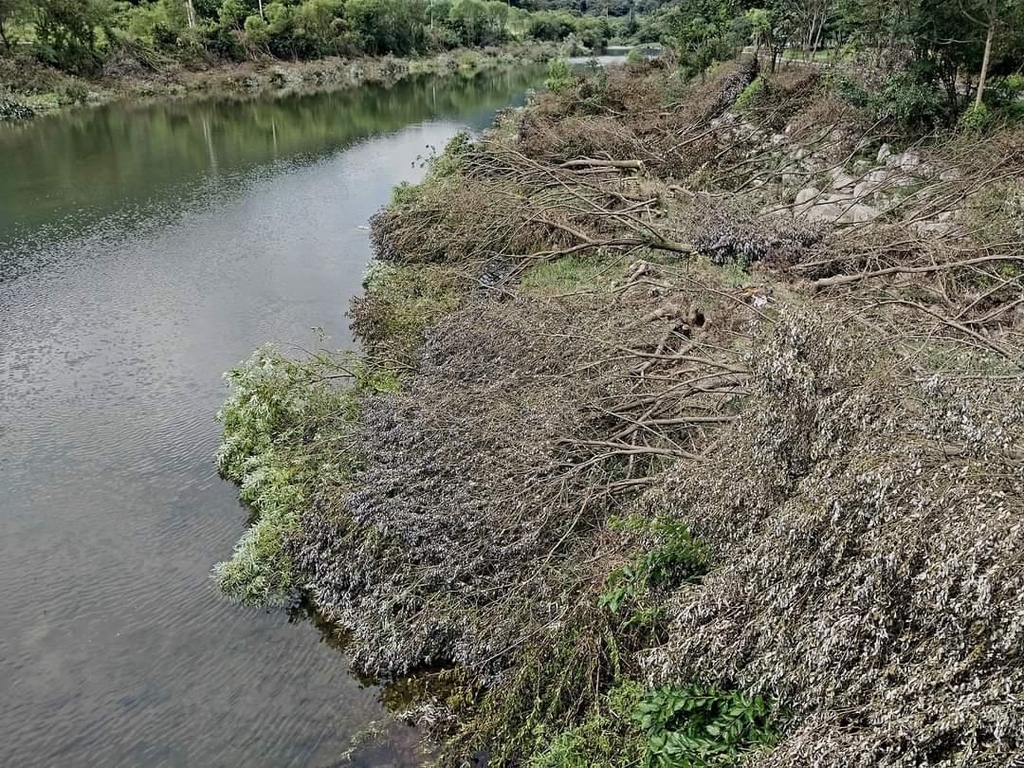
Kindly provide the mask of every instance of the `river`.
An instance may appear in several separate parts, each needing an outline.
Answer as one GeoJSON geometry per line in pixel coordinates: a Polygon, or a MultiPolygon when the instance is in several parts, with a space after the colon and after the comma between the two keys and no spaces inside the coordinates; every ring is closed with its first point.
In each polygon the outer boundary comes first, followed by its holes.
{"type": "MultiPolygon", "coordinates": [[[[242,609],[220,597],[208,575],[212,564],[228,556],[247,519],[233,486],[217,478],[212,459],[220,431],[212,416],[227,393],[220,375],[265,341],[307,347],[318,343],[314,327],[325,329],[333,348],[349,344],[345,308],[358,289],[370,249],[365,224],[396,183],[422,177],[421,160],[462,128],[479,129],[543,77],[534,69],[514,73],[405,81],[390,89],[374,87],[315,94],[101,107],[0,129],[0,766],[339,766],[353,736],[384,714],[376,690],[351,677],[345,658],[308,622],[291,623],[284,613],[242,609]]],[[[393,725],[389,737],[344,765],[413,765],[413,735],[393,725]]]]}

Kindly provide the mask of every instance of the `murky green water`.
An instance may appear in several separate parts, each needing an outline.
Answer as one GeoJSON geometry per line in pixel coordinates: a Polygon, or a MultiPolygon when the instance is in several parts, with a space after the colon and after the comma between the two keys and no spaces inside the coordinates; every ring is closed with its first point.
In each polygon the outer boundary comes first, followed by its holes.
{"type": "MultiPolygon", "coordinates": [[[[325,328],[334,347],[348,344],[344,312],[370,254],[365,223],[399,181],[421,176],[420,159],[464,127],[480,128],[542,77],[535,70],[474,78],[410,81],[397,86],[289,97],[108,107],[0,129],[0,611],[0,766],[326,766],[339,764],[352,735],[382,714],[376,690],[363,688],[349,675],[344,655],[325,644],[310,624],[290,625],[283,614],[244,610],[223,601],[208,578],[209,566],[227,555],[246,521],[234,488],[216,477],[211,459],[219,431],[211,417],[226,393],[219,375],[264,341],[307,346],[317,343],[312,327],[325,328]]],[[[411,765],[413,736],[396,729],[390,745],[362,752],[353,765],[411,765]]]]}

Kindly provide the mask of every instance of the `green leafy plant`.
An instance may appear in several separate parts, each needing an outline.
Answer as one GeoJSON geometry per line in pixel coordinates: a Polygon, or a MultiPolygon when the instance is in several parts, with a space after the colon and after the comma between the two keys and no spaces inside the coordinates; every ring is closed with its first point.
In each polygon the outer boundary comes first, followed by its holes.
{"type": "Polygon", "coordinates": [[[962,113],[958,119],[958,127],[962,130],[969,133],[979,133],[985,130],[992,122],[993,117],[990,109],[985,103],[973,104],[962,113]]]}
{"type": "Polygon", "coordinates": [[[634,47],[629,50],[624,61],[628,65],[638,65],[646,63],[647,58],[641,49],[634,47]]]}
{"type": "Polygon", "coordinates": [[[701,768],[705,766],[731,764],[745,752],[774,745],[777,739],[777,715],[771,702],[762,696],[748,696],[739,691],[722,689],[714,686],[665,686],[648,692],[634,709],[635,722],[646,736],[644,763],[647,768],[701,768]]]}
{"type": "Polygon", "coordinates": [[[549,62],[547,76],[545,83],[545,87],[549,90],[555,93],[561,93],[572,87],[576,82],[576,77],[571,67],[565,59],[554,59],[549,62]]]}
{"type": "Polygon", "coordinates": [[[341,482],[349,471],[341,444],[345,437],[343,417],[350,414],[359,387],[339,386],[336,379],[347,374],[338,360],[323,354],[293,361],[268,345],[256,351],[252,357],[225,375],[233,391],[217,415],[223,426],[222,442],[216,457],[220,474],[240,485],[240,498],[251,507],[252,523],[237,544],[232,558],[215,566],[213,574],[223,592],[241,603],[259,605],[284,605],[292,598],[296,586],[286,540],[298,530],[303,510],[317,484],[341,482]]]}
{"type": "Polygon", "coordinates": [[[652,589],[673,587],[688,581],[696,581],[710,570],[711,561],[709,553],[701,543],[693,538],[689,528],[683,522],[670,518],[663,518],[650,522],[631,523],[634,526],[645,526],[653,536],[654,544],[611,573],[598,603],[614,614],[628,614],[627,625],[648,625],[656,619],[660,609],[656,606],[644,605],[643,597],[652,589]]]}

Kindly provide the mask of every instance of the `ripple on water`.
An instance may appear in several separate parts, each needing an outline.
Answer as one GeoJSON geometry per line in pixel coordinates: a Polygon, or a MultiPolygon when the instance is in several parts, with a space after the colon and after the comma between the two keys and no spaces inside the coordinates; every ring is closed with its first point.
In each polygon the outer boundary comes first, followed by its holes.
{"type": "MultiPolygon", "coordinates": [[[[463,104],[439,88],[297,99],[293,102],[91,110],[15,134],[0,129],[0,150],[8,164],[0,178],[0,604],[0,766],[324,766],[337,764],[352,735],[382,713],[375,694],[349,675],[344,656],[323,642],[312,625],[291,626],[281,614],[240,609],[219,598],[208,575],[212,564],[228,555],[247,518],[232,487],[217,478],[211,462],[219,431],[212,417],[226,393],[220,374],[267,338],[311,346],[313,325],[325,328],[338,346],[348,343],[343,309],[359,287],[370,247],[362,226],[399,180],[416,180],[423,172],[416,160],[457,132],[465,119],[487,119],[528,84],[509,79],[484,93],[479,83],[461,83],[463,104]],[[82,154],[90,140],[100,149],[82,154]]],[[[412,750],[377,749],[355,765],[413,765],[412,750]]],[[[394,738],[408,748],[410,733],[396,727],[394,738]]]]}

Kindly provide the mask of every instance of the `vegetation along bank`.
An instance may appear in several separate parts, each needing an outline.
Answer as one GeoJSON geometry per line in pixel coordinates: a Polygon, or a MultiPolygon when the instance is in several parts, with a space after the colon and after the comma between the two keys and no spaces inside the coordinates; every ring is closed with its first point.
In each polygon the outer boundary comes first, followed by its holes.
{"type": "Polygon", "coordinates": [[[556,47],[573,54],[600,52],[608,42],[639,30],[631,7],[612,0],[592,4],[586,13],[558,2],[522,7],[497,0],[113,0],[0,0],[0,119],[19,119],[67,105],[102,102],[117,98],[179,95],[183,93],[279,87],[319,87],[394,80],[405,75],[424,72],[469,72],[485,67],[546,59],[556,47]]]}
{"type": "Polygon", "coordinates": [[[801,17],[759,12],[676,28],[671,57],[583,75],[552,64],[549,88],[477,140],[459,136],[432,162],[424,184],[400,187],[372,223],[377,256],[350,311],[362,352],[291,359],[268,347],[231,373],[219,465],[254,509],[255,522],[216,574],[225,592],[244,602],[281,605],[305,597],[347,637],[356,668],[408,693],[400,713],[439,746],[430,759],[452,766],[483,752],[498,766],[1003,766],[1024,758],[1024,570],[1024,136],[1014,91],[1012,22],[947,37],[941,24],[965,25],[954,5],[880,23],[863,3],[863,19],[808,32],[801,17]],[[784,62],[770,50],[780,36],[829,50],[832,66],[784,62]],[[738,28],[763,41],[761,56],[727,60],[746,43],[738,28]]]}

